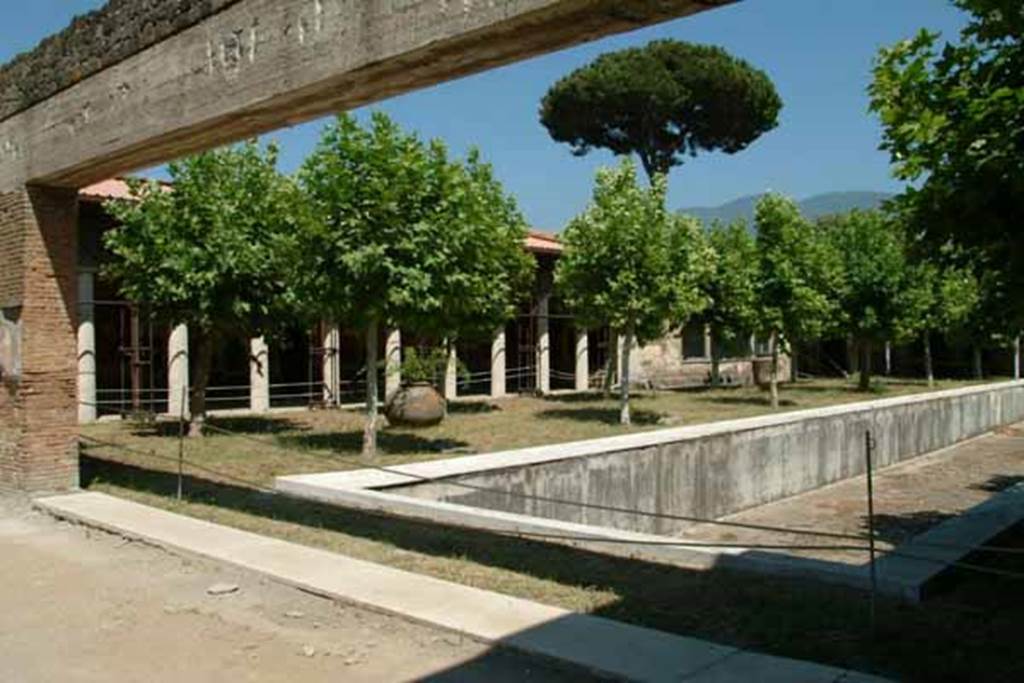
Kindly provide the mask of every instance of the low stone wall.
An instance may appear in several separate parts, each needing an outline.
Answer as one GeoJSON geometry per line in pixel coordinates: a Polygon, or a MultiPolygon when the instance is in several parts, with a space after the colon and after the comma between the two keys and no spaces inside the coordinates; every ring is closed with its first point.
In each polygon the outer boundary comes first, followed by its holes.
{"type": "Polygon", "coordinates": [[[806,411],[663,432],[632,435],[642,441],[636,446],[601,450],[596,440],[593,449],[577,448],[574,457],[552,458],[527,465],[468,471],[428,483],[388,487],[387,493],[596,526],[663,535],[677,535],[689,525],[685,522],[553,502],[564,501],[681,516],[717,518],[864,473],[865,469],[865,433],[870,430],[876,442],[874,465],[880,468],[955,444],[1024,418],[1024,382],[1011,382],[806,411]],[[473,490],[449,484],[453,482],[489,490],[473,490]]]}

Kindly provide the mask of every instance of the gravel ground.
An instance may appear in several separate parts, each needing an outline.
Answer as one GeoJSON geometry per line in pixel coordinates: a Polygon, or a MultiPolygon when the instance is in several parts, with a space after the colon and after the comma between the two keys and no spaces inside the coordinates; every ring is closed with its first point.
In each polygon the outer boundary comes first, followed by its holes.
{"type": "Polygon", "coordinates": [[[558,681],[581,680],[580,672],[570,672],[442,631],[314,596],[246,572],[200,560],[180,557],[108,534],[55,521],[30,509],[27,500],[0,496],[0,678],[7,683],[46,681],[181,681],[200,682],[247,681],[558,681]],[[226,590],[226,594],[212,595],[210,588],[226,590]]]}

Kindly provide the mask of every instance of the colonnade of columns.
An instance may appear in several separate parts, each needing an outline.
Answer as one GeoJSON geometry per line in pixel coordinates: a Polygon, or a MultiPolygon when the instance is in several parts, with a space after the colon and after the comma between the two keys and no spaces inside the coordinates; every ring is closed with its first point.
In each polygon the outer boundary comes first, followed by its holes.
{"type": "MultiPolygon", "coordinates": [[[[78,417],[80,422],[96,421],[98,415],[96,369],[96,334],[94,320],[94,272],[82,270],[78,277],[79,315],[78,334],[78,417]]],[[[189,332],[186,325],[172,327],[168,340],[167,359],[167,413],[172,416],[188,416],[188,395],[190,384],[189,359],[189,332]]],[[[270,350],[264,338],[254,338],[249,341],[250,365],[249,408],[254,413],[266,412],[271,408],[270,350]]],[[[341,330],[336,326],[328,326],[323,332],[323,401],[330,405],[339,405],[342,392],[341,363],[341,330]]],[[[536,368],[536,388],[541,393],[549,393],[551,389],[551,354],[548,312],[548,297],[541,297],[537,311],[536,368]]],[[[500,398],[506,395],[507,346],[506,333],[503,328],[496,331],[491,343],[489,397],[500,398]]],[[[400,330],[390,329],[385,344],[385,395],[389,397],[401,386],[401,359],[402,337],[400,330]]],[[[585,391],[589,386],[590,376],[588,338],[586,331],[578,330],[575,336],[574,390],[585,391]]],[[[442,387],[446,399],[458,396],[458,357],[456,348],[452,344],[442,387]]]]}

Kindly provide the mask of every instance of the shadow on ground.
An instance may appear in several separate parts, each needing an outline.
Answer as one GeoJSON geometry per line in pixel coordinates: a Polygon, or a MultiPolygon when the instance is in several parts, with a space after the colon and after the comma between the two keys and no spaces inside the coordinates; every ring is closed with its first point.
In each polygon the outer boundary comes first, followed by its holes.
{"type": "MultiPolygon", "coordinates": [[[[596,422],[609,425],[620,425],[620,412],[618,408],[589,407],[585,408],[578,407],[576,408],[555,408],[542,410],[535,416],[541,419],[565,419],[588,422],[596,422]]],[[[657,425],[664,415],[657,412],[633,408],[631,412],[632,423],[636,425],[657,425]]]]}
{"type": "MultiPolygon", "coordinates": [[[[1021,581],[974,574],[963,575],[945,594],[921,607],[879,599],[877,625],[872,639],[867,595],[847,589],[723,570],[695,571],[464,529],[351,510],[265,492],[195,476],[185,476],[184,489],[189,502],[220,509],[219,520],[344,552],[346,536],[374,541],[422,555],[471,562],[497,570],[513,583],[530,586],[525,597],[551,602],[569,586],[599,591],[591,604],[573,606],[615,619],[760,651],[915,680],[975,681],[981,671],[992,680],[1024,680],[1024,662],[1017,656],[1020,609],[1024,606],[1021,581]]],[[[111,486],[141,495],[143,501],[173,507],[177,481],[173,473],[86,457],[82,458],[82,486],[111,486]]],[[[466,581],[487,587],[487,581],[470,568],[466,581]]],[[[1012,556],[1017,571],[1024,572],[1024,557],[1012,556]]],[[[406,555],[407,568],[418,569],[416,558],[406,555]]]]}
{"type": "MultiPolygon", "coordinates": [[[[284,434],[277,436],[276,441],[281,446],[312,450],[329,451],[349,456],[358,455],[362,447],[363,433],[360,429],[342,432],[321,432],[301,434],[284,434]]],[[[410,433],[387,430],[380,430],[377,435],[378,443],[378,452],[385,455],[394,454],[416,454],[439,453],[459,449],[469,448],[466,441],[444,438],[431,439],[410,433]]]]}

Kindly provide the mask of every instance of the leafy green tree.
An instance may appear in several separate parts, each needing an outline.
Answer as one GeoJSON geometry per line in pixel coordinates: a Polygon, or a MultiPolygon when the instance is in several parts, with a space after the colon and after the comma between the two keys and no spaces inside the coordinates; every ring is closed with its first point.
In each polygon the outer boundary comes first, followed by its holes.
{"type": "Polygon", "coordinates": [[[346,114],[326,128],[316,149],[300,169],[299,180],[308,197],[312,219],[299,237],[301,267],[296,270],[297,285],[311,317],[335,321],[363,331],[366,339],[367,377],[367,417],[362,450],[369,456],[376,452],[378,409],[376,365],[378,336],[381,325],[393,325],[411,334],[454,342],[458,339],[488,336],[515,313],[518,297],[528,290],[534,261],[522,249],[527,229],[513,199],[506,195],[488,167],[474,151],[465,163],[451,161],[442,142],[425,143],[413,134],[406,134],[383,113],[375,113],[368,129],[346,114]]]}
{"type": "Polygon", "coordinates": [[[779,353],[790,348],[794,341],[819,339],[834,324],[838,309],[835,295],[841,275],[837,256],[826,241],[819,238],[814,226],[806,221],[793,201],[780,195],[766,194],[757,204],[755,213],[758,264],[757,307],[757,332],[768,337],[771,353],[771,371],[770,386],[772,407],[779,406],[779,353]]]}
{"type": "Polygon", "coordinates": [[[241,333],[250,336],[269,335],[291,320],[293,299],[285,275],[292,267],[286,260],[287,245],[296,228],[296,208],[299,204],[296,186],[276,171],[277,150],[273,145],[263,150],[253,142],[239,146],[208,152],[170,164],[171,189],[153,182],[129,180],[133,198],[107,202],[106,209],[121,225],[105,234],[105,244],[113,258],[104,268],[104,275],[116,282],[124,298],[140,304],[158,320],[173,324],[187,324],[194,350],[190,410],[191,416],[190,435],[201,435],[206,413],[206,393],[215,346],[224,338],[241,333]]]}
{"type": "Polygon", "coordinates": [[[960,330],[979,302],[979,292],[977,280],[970,268],[956,263],[951,258],[918,258],[910,263],[908,282],[900,301],[901,315],[899,337],[907,339],[920,335],[924,352],[925,373],[929,387],[934,385],[934,369],[932,343],[934,336],[946,337],[960,330]]]}
{"type": "Polygon", "coordinates": [[[1020,227],[1020,216],[1024,215],[1024,17],[1019,0],[954,0],[956,5],[971,15],[957,42],[939,43],[939,35],[925,31],[880,51],[875,64],[873,82],[870,89],[873,110],[879,114],[883,127],[883,148],[889,151],[897,178],[917,182],[905,191],[901,201],[912,207],[932,244],[937,247],[951,241],[962,248],[982,250],[991,268],[999,268],[1008,296],[1004,297],[1012,321],[1018,331],[1024,324],[1024,234],[1020,227]]]}
{"type": "Polygon", "coordinates": [[[714,223],[707,232],[708,243],[715,254],[710,271],[700,284],[709,305],[700,316],[700,320],[709,326],[712,339],[711,355],[712,369],[712,386],[720,385],[720,363],[723,346],[748,339],[757,326],[757,311],[758,255],[756,242],[744,221],[738,221],[728,225],[714,223]]]}
{"type": "Polygon", "coordinates": [[[975,270],[976,296],[957,337],[969,343],[972,354],[972,375],[979,380],[984,378],[983,351],[992,348],[1005,349],[1014,345],[1019,334],[1019,324],[1012,314],[1013,308],[1012,296],[1005,282],[1006,274],[1000,269],[991,267],[985,260],[977,261],[975,270]]]}
{"type": "Polygon", "coordinates": [[[564,301],[582,323],[589,327],[606,324],[625,336],[621,345],[620,419],[623,424],[630,424],[630,355],[635,342],[643,343],[660,337],[671,321],[686,320],[703,308],[705,301],[698,284],[702,275],[701,267],[712,257],[703,244],[698,223],[691,219],[671,215],[664,207],[666,184],[664,176],[656,176],[651,189],[638,186],[635,165],[624,158],[617,168],[604,168],[598,171],[592,201],[586,210],[571,221],[563,234],[565,250],[556,267],[555,281],[564,301]]]}
{"type": "Polygon", "coordinates": [[[826,231],[842,261],[843,281],[839,301],[841,330],[855,342],[859,351],[859,389],[870,390],[872,345],[900,339],[912,331],[907,324],[907,293],[911,283],[912,271],[908,265],[905,235],[899,224],[880,212],[855,210],[824,221],[826,231]]]}
{"type": "Polygon", "coordinates": [[[557,82],[542,100],[540,118],[554,140],[571,144],[574,153],[582,156],[595,147],[607,149],[618,155],[637,154],[650,180],[682,163],[685,155],[695,156],[698,152],[718,150],[731,154],[742,150],[767,131],[776,126],[782,103],[768,75],[717,47],[697,45],[671,40],[658,40],[642,48],[631,48],[603,55],[557,82]]]}

